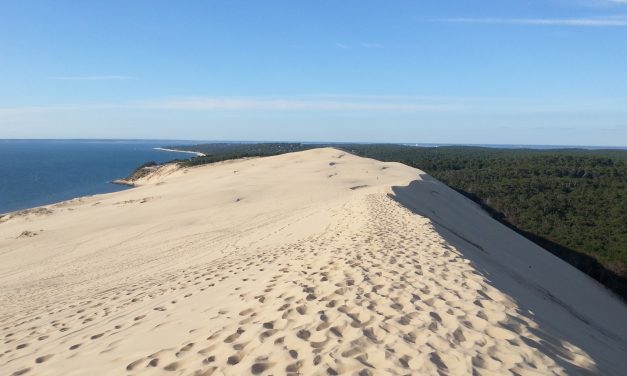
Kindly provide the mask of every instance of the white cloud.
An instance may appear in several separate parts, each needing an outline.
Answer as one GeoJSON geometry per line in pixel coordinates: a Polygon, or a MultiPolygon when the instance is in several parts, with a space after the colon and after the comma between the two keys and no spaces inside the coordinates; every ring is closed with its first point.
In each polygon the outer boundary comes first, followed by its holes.
{"type": "Polygon", "coordinates": [[[96,81],[120,80],[135,80],[136,78],[131,76],[111,75],[102,75],[98,76],[61,76],[49,77],[49,79],[58,80],[75,80],[96,81]]]}
{"type": "MultiPolygon", "coordinates": [[[[627,17],[623,16],[611,16],[613,17],[565,18],[446,18],[434,20],[438,22],[459,23],[503,24],[508,25],[519,25],[570,26],[593,27],[622,27],[627,26],[627,17]]],[[[625,1],[627,4],[627,0],[619,0],[617,1],[625,1]]]]}
{"type": "Polygon", "coordinates": [[[345,49],[349,48],[349,46],[345,44],[341,43],[337,43],[334,45],[338,48],[345,49]]]}

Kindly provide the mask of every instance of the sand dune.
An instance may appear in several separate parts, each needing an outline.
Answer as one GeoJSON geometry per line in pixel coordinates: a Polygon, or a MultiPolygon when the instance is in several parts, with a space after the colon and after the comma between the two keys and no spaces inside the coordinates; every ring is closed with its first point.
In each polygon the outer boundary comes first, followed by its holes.
{"type": "Polygon", "coordinates": [[[473,203],[418,170],[402,165],[359,158],[331,148],[265,158],[225,162],[191,169],[163,168],[132,190],[83,198],[0,218],[0,375],[243,375],[247,374],[362,375],[448,374],[459,375],[623,374],[627,367],[627,307],[591,279],[489,218],[473,203]]]}

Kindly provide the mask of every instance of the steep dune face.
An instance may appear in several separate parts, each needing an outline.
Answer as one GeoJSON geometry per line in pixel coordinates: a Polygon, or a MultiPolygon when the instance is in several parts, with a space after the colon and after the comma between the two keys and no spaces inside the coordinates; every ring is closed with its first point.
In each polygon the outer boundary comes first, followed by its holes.
{"type": "Polygon", "coordinates": [[[266,158],[228,162],[186,170],[165,169],[129,191],[80,199],[0,219],[0,374],[67,375],[173,374],[177,375],[308,374],[479,374],[483,375],[568,373],[619,374],[627,367],[625,306],[588,278],[497,223],[469,201],[418,170],[402,165],[359,158],[331,148],[266,158]]]}

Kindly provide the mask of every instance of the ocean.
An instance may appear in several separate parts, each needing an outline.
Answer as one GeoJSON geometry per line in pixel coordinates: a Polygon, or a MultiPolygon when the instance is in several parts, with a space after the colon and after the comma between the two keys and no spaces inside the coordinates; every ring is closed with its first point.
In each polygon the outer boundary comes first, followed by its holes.
{"type": "Polygon", "coordinates": [[[82,141],[72,140],[0,140],[0,214],[32,207],[50,204],[82,196],[120,191],[129,187],[111,184],[111,181],[128,176],[137,166],[150,161],[161,163],[176,159],[184,159],[190,156],[182,153],[156,150],[152,148],[166,145],[187,143],[179,141],[119,141],[97,140],[82,141]]]}

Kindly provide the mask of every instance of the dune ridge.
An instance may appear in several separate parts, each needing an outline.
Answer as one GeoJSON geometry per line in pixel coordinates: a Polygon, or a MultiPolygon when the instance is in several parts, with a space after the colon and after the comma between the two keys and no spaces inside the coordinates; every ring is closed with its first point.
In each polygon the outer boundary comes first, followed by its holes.
{"type": "Polygon", "coordinates": [[[133,190],[82,198],[3,218],[0,231],[0,370],[6,375],[132,375],[136,374],[211,375],[275,374],[306,375],[384,375],[429,374],[462,375],[621,374],[627,367],[627,307],[593,280],[491,219],[477,205],[420,171],[400,164],[375,161],[328,148],[264,158],[224,162],[190,169],[165,168],[137,182],[133,190]]]}

